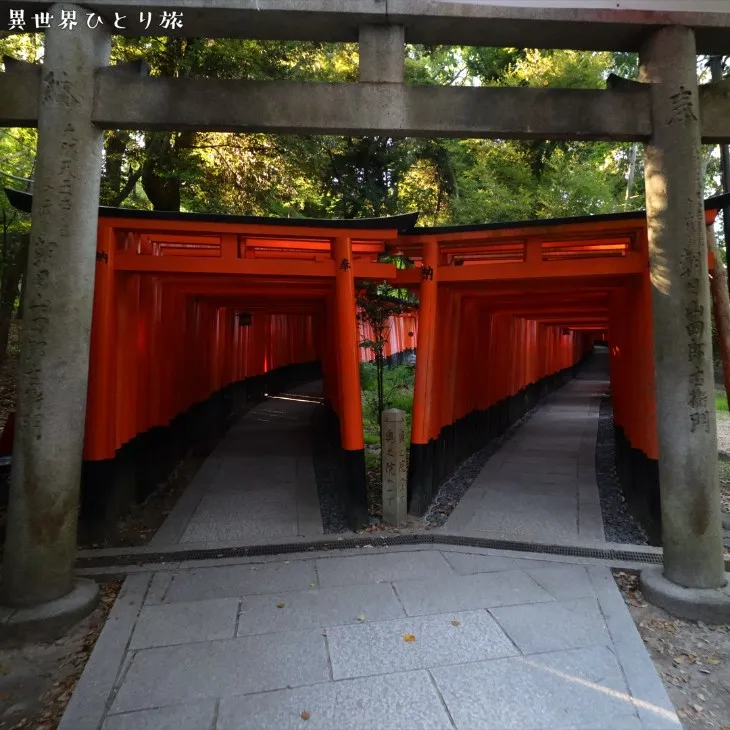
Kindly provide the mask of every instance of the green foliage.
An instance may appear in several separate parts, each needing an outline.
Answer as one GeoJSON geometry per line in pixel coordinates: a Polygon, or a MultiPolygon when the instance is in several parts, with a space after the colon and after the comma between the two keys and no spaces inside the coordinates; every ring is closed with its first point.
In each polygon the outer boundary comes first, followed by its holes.
{"type": "Polygon", "coordinates": [[[729,411],[728,403],[726,394],[723,392],[717,392],[715,397],[716,403],[716,411],[722,413],[728,413],[729,411]]]}
{"type": "Polygon", "coordinates": [[[413,310],[417,307],[417,300],[407,292],[395,289],[387,283],[365,282],[356,291],[357,311],[357,319],[359,323],[368,325],[374,339],[365,339],[359,345],[373,353],[376,372],[376,409],[378,424],[381,415],[386,406],[384,386],[385,346],[389,340],[392,318],[413,310]]]}
{"type": "MultiPolygon", "coordinates": [[[[104,173],[101,186],[102,204],[265,215],[351,218],[419,211],[421,224],[479,223],[616,211],[643,207],[643,178],[640,153],[632,167],[632,144],[584,144],[550,141],[365,138],[255,134],[136,132],[112,130],[105,133],[104,173]],[[633,183],[627,195],[628,170],[634,169],[633,183]]],[[[357,45],[353,44],[161,37],[128,38],[113,36],[112,62],[144,58],[152,76],[332,82],[356,81],[358,72],[357,45]]],[[[504,48],[407,46],[406,81],[418,85],[507,86],[603,88],[610,72],[635,79],[638,69],[637,54],[504,48]]],[[[30,152],[19,154],[0,139],[0,171],[21,177],[32,174],[35,142],[33,130],[2,130],[30,152]]],[[[33,62],[42,57],[42,34],[0,34],[0,53],[33,62]]],[[[716,191],[719,180],[718,155],[707,154],[708,191],[716,191]]],[[[699,59],[698,70],[706,74],[706,59],[699,59]]]]}
{"type": "MultiPolygon", "coordinates": [[[[409,365],[399,365],[397,366],[386,366],[383,371],[383,401],[384,409],[397,408],[406,412],[406,433],[409,442],[411,425],[415,368],[409,365]]],[[[365,439],[365,444],[376,444],[380,442],[380,416],[377,387],[377,369],[375,363],[361,363],[360,369],[363,411],[363,420],[365,439]]]]}

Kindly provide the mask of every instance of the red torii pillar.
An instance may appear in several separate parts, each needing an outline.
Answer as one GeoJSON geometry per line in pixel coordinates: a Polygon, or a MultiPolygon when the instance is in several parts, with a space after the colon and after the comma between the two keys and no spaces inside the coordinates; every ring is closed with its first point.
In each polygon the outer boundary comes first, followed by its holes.
{"type": "Polygon", "coordinates": [[[367,521],[367,503],[362,406],[359,368],[358,335],[351,238],[339,237],[333,240],[332,251],[336,266],[335,283],[336,326],[337,340],[336,344],[340,405],[340,433],[349,506],[348,510],[353,530],[367,521]]]}
{"type": "Polygon", "coordinates": [[[420,293],[417,352],[413,407],[408,489],[409,513],[422,516],[431,501],[433,489],[433,444],[431,440],[431,427],[433,420],[432,406],[434,401],[434,375],[436,339],[437,285],[439,258],[439,249],[437,240],[431,239],[423,243],[423,263],[420,293]]]}

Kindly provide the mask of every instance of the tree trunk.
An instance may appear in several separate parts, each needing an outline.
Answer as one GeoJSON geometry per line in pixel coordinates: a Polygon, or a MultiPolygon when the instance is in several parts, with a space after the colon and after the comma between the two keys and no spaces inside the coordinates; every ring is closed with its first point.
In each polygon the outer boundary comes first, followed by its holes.
{"type": "Polygon", "coordinates": [[[0,285],[0,365],[5,361],[11,320],[18,294],[20,280],[25,271],[27,264],[29,238],[28,234],[6,234],[9,240],[12,236],[17,241],[12,254],[3,273],[0,285]]]}
{"type": "Polygon", "coordinates": [[[707,246],[714,259],[714,267],[711,273],[710,281],[714,315],[717,332],[718,346],[723,367],[723,376],[726,395],[730,403],[730,296],[728,292],[728,281],[727,272],[719,253],[713,226],[709,225],[707,229],[707,246]]]}
{"type": "Polygon", "coordinates": [[[376,355],[377,371],[378,399],[378,414],[379,424],[381,424],[384,407],[384,386],[383,377],[384,365],[383,356],[382,352],[376,355]]]}
{"type": "Polygon", "coordinates": [[[628,207],[631,197],[631,193],[633,192],[637,162],[638,143],[634,143],[631,148],[629,172],[625,199],[625,203],[628,207]]]}

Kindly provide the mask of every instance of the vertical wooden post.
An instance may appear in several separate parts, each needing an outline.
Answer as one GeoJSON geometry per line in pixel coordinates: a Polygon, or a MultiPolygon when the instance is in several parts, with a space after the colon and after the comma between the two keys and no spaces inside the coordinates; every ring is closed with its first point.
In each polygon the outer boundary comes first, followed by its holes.
{"type": "Polygon", "coordinates": [[[432,445],[430,439],[432,416],[432,394],[435,358],[437,295],[437,280],[439,259],[438,241],[431,239],[423,243],[423,263],[419,302],[419,322],[411,439],[409,477],[409,511],[416,515],[422,515],[427,508],[431,498],[432,445]]]}
{"type": "Polygon", "coordinates": [[[362,406],[359,371],[358,338],[351,240],[345,236],[334,239],[332,250],[336,266],[335,283],[335,299],[337,340],[336,345],[340,392],[340,421],[341,443],[344,460],[344,470],[348,486],[349,516],[354,530],[367,520],[367,504],[363,432],[362,406]]]}

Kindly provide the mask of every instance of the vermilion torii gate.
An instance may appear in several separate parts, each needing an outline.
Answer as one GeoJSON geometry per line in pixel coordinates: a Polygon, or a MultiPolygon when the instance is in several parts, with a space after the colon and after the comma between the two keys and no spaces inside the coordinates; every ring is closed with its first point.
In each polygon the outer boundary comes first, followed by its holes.
{"type": "MultiPolygon", "coordinates": [[[[555,1],[549,9],[534,0],[479,1],[349,0],[333,10],[330,0],[242,0],[234,5],[224,0],[138,3],[133,0],[100,0],[83,7],[27,0],[11,6],[29,13],[46,10],[58,18],[63,10],[99,14],[107,22],[93,30],[81,24],[71,31],[52,26],[47,32],[43,67],[10,64],[0,79],[0,125],[38,125],[39,139],[27,288],[26,318],[19,375],[18,421],[3,580],[4,602],[23,607],[74,599],[73,572],[79,469],[83,439],[103,128],[247,131],[635,141],[645,142],[648,236],[653,310],[659,461],[663,519],[664,576],[647,573],[645,584],[657,600],[690,607],[698,595],[727,612],[717,477],[708,277],[700,169],[700,142],[730,142],[730,99],[727,82],[697,88],[696,53],[730,53],[730,10],[722,0],[613,0],[555,1]],[[310,84],[143,77],[135,65],[109,68],[109,35],[116,13],[164,12],[183,11],[184,27],[173,32],[193,36],[346,41],[360,41],[360,82],[353,84],[310,84]],[[641,84],[617,84],[606,90],[513,89],[416,87],[403,84],[404,42],[640,51],[641,84]]],[[[158,35],[158,27],[125,31],[158,35]]]]}

